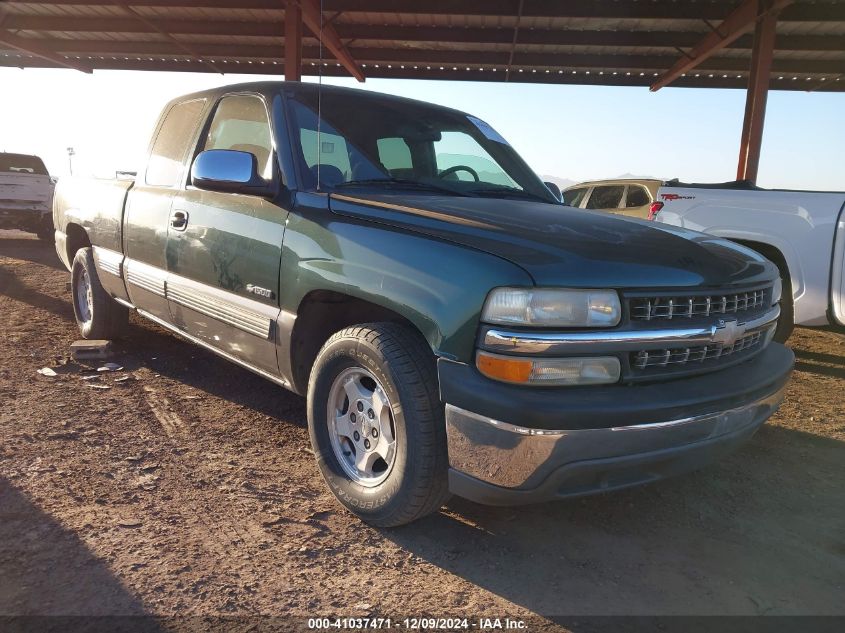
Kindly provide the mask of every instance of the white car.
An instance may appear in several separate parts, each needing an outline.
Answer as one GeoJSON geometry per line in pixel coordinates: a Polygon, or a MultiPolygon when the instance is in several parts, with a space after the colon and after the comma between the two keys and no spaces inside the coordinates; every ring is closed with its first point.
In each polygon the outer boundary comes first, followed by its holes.
{"type": "Polygon", "coordinates": [[[658,190],[658,201],[663,204],[652,216],[655,221],[707,233],[728,239],[753,249],[777,264],[781,272],[783,287],[782,316],[776,339],[786,340],[794,324],[808,326],[845,326],[845,192],[823,192],[761,189],[744,182],[717,184],[690,184],[668,181],[658,190]]]}
{"type": "Polygon", "coordinates": [[[10,153],[0,153],[0,229],[18,229],[36,233],[40,239],[53,239],[54,233],[52,218],[52,203],[55,181],[50,176],[42,160],[38,156],[10,153]]]}

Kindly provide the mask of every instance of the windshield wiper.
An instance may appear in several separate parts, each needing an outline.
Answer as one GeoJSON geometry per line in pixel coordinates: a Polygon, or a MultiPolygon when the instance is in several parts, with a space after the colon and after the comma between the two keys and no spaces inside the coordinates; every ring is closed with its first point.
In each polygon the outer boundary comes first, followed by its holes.
{"type": "Polygon", "coordinates": [[[535,200],[549,203],[549,200],[539,195],[523,190],[511,187],[499,186],[495,187],[489,187],[473,189],[469,191],[476,195],[486,197],[512,197],[530,200],[535,200]]]}
{"type": "Polygon", "coordinates": [[[415,180],[395,178],[382,178],[351,180],[334,185],[334,189],[359,186],[365,187],[369,186],[393,188],[412,188],[421,190],[442,192],[457,196],[466,196],[471,194],[466,193],[447,187],[415,180]]]}

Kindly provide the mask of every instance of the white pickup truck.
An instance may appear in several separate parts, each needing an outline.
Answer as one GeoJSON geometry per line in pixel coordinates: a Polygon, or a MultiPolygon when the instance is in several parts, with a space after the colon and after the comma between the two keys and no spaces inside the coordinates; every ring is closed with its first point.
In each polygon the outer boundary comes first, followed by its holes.
{"type": "Polygon", "coordinates": [[[690,184],[668,181],[658,191],[658,200],[663,206],[651,214],[653,220],[726,238],[755,250],[777,264],[781,272],[783,285],[782,316],[775,339],[782,341],[788,337],[794,325],[815,326],[845,326],[845,192],[823,192],[761,189],[743,181],[719,184],[690,184]]]}
{"type": "Polygon", "coordinates": [[[36,233],[39,238],[45,240],[53,239],[54,231],[52,220],[52,202],[55,182],[50,176],[43,162],[39,157],[25,154],[0,153],[0,229],[17,229],[36,233]]]}

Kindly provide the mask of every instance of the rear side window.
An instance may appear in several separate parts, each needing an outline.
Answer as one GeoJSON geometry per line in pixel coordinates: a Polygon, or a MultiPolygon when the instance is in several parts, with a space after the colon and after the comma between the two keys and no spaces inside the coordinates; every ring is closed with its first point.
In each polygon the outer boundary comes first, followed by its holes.
{"type": "Polygon", "coordinates": [[[243,95],[223,97],[216,110],[202,149],[206,150],[217,149],[235,150],[253,154],[257,158],[258,173],[268,180],[273,177],[272,161],[273,149],[270,125],[263,101],[258,97],[243,95]]]}
{"type": "Polygon", "coordinates": [[[650,204],[650,198],[645,188],[638,185],[628,185],[628,192],[626,202],[626,208],[631,208],[644,206],[650,204]]]}
{"type": "Polygon", "coordinates": [[[564,204],[568,206],[578,207],[581,203],[588,189],[589,188],[579,188],[575,189],[571,189],[563,192],[563,196],[564,204]]]}
{"type": "Polygon", "coordinates": [[[586,207],[588,209],[614,209],[619,207],[624,190],[624,186],[598,186],[594,188],[586,207]]]}
{"type": "Polygon", "coordinates": [[[205,102],[204,98],[174,105],[167,113],[158,133],[151,152],[146,171],[145,181],[147,185],[172,187],[179,184],[184,170],[184,161],[190,143],[198,124],[205,102]]]}

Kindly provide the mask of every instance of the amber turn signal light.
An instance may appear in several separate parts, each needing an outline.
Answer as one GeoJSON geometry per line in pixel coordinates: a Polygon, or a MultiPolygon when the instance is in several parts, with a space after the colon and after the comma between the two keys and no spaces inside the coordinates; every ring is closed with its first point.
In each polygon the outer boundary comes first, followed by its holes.
{"type": "Polygon", "coordinates": [[[530,377],[532,370],[532,362],[529,360],[490,355],[483,352],[479,352],[476,361],[477,367],[481,373],[490,378],[503,381],[517,383],[527,383],[530,377]]]}

